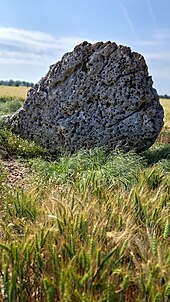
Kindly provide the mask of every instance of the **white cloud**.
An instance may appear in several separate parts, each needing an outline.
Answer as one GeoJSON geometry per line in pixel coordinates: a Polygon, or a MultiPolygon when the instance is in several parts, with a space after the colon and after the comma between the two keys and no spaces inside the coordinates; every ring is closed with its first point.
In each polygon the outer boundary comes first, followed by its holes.
{"type": "MultiPolygon", "coordinates": [[[[0,27],[0,78],[3,79],[17,78],[35,81],[47,72],[48,66],[59,60],[64,53],[72,50],[75,46],[83,41],[89,39],[78,37],[57,37],[48,33],[27,30],[8,27],[0,27]]],[[[152,76],[156,79],[155,83],[157,88],[163,83],[164,84],[165,80],[170,82],[170,29],[166,28],[156,30],[152,35],[140,40],[134,39],[125,42],[134,50],[142,54],[145,58],[152,76]],[[164,82],[160,82],[162,78],[164,82]]],[[[126,19],[132,31],[136,31],[125,7],[121,5],[121,8],[126,19]]],[[[160,89],[160,93],[164,93],[163,89],[160,89]]],[[[170,93],[166,90],[165,93],[170,93]]],[[[95,41],[88,41],[92,43],[95,41]]],[[[122,41],[121,44],[126,43],[122,41]]]]}
{"type": "Polygon", "coordinates": [[[84,39],[77,37],[60,37],[58,38],[50,34],[36,31],[29,31],[27,30],[8,27],[0,27],[0,63],[8,63],[15,64],[13,63],[27,64],[25,63],[38,65],[40,64],[49,63],[50,61],[59,59],[59,57],[67,51],[69,51],[73,49],[75,45],[81,43],[84,39]]]}
{"type": "Polygon", "coordinates": [[[0,50],[0,63],[3,64],[23,64],[42,65],[42,61],[44,64],[44,62],[49,60],[49,58],[47,55],[43,54],[37,54],[32,52],[28,52],[24,51],[24,52],[5,50],[0,50]]]}

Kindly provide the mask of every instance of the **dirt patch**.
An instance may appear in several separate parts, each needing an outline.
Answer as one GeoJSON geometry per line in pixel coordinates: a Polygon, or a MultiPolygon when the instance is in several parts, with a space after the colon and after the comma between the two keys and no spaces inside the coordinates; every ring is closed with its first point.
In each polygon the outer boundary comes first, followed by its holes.
{"type": "Polygon", "coordinates": [[[12,159],[8,160],[1,160],[1,162],[3,165],[7,173],[7,177],[6,182],[9,186],[18,186],[23,187],[21,186],[25,184],[26,177],[27,178],[30,176],[31,172],[30,168],[24,163],[22,163],[18,161],[15,159],[12,159]]]}

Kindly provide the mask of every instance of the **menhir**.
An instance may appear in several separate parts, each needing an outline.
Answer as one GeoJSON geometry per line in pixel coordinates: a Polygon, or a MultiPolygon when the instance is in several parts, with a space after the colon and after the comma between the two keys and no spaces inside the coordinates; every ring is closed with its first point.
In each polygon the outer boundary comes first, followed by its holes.
{"type": "Polygon", "coordinates": [[[84,41],[83,43],[75,47],[73,51],[65,54],[60,61],[51,66],[46,76],[41,79],[29,92],[23,107],[15,114],[11,118],[10,122],[15,133],[19,134],[21,137],[33,140],[38,143],[47,148],[54,153],[74,152],[82,148],[104,147],[109,149],[113,149],[117,147],[126,151],[133,149],[138,152],[148,149],[153,144],[159,133],[163,125],[163,110],[159,102],[158,94],[152,86],[152,79],[148,74],[148,68],[142,55],[131,51],[130,47],[119,46],[111,42],[100,42],[93,44],[84,41]]]}

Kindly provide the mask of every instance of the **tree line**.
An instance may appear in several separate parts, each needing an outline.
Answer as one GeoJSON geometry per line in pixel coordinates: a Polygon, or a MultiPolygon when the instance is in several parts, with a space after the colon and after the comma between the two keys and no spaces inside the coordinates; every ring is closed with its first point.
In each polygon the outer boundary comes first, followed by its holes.
{"type": "Polygon", "coordinates": [[[159,95],[160,98],[170,99],[170,96],[166,94],[164,95],[159,95]]]}
{"type": "MultiPolygon", "coordinates": [[[[13,86],[20,87],[18,86],[33,87],[34,85],[34,83],[32,82],[25,81],[15,80],[9,79],[11,80],[0,80],[0,86],[13,86]]],[[[159,95],[159,99],[160,98],[170,99],[170,95],[165,94],[163,95],[159,95]]]]}
{"type": "Polygon", "coordinates": [[[5,80],[0,80],[0,86],[14,86],[18,87],[20,86],[33,87],[34,83],[26,81],[14,80],[10,79],[8,82],[8,80],[4,81],[5,80]]]}

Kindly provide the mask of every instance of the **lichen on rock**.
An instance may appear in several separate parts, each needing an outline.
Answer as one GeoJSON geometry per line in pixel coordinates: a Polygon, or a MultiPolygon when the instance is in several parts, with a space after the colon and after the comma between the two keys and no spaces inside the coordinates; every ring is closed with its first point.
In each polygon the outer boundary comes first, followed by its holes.
{"type": "Polygon", "coordinates": [[[13,130],[24,138],[32,139],[43,146],[47,148],[52,152],[59,152],[64,153],[65,151],[74,152],[82,148],[104,147],[111,149],[118,147],[126,151],[133,149],[139,152],[147,149],[153,144],[159,133],[163,125],[163,110],[156,90],[152,87],[153,83],[143,56],[135,52],[132,52],[130,48],[109,41],[105,43],[101,42],[93,44],[85,42],[75,47],[73,51],[65,54],[60,61],[50,67],[47,75],[40,80],[29,92],[23,107],[10,120],[13,130]]]}

